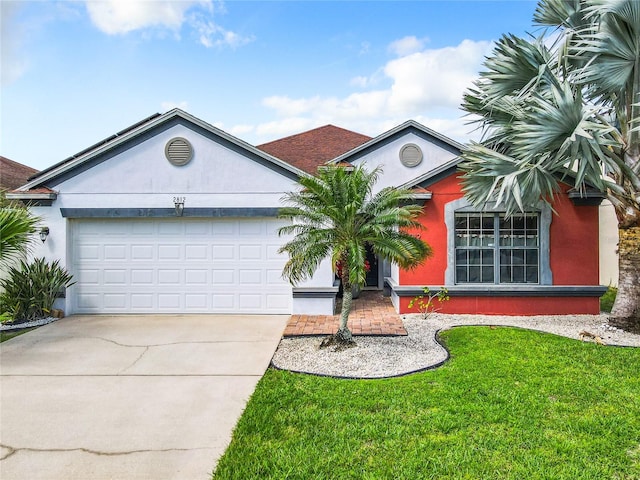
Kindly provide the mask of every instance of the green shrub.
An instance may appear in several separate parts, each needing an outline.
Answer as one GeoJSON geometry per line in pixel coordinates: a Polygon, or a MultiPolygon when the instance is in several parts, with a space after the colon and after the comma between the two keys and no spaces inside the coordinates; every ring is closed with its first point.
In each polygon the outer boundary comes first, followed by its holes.
{"type": "Polygon", "coordinates": [[[423,287],[423,294],[415,297],[408,303],[408,309],[412,309],[415,306],[423,319],[426,320],[434,312],[438,311],[440,309],[435,307],[435,302],[438,301],[442,306],[442,303],[450,299],[447,289],[443,287],[435,292],[431,292],[428,287],[423,287]]]}
{"type": "Polygon", "coordinates": [[[62,267],[57,260],[49,265],[42,257],[28,264],[22,260],[19,266],[10,269],[8,277],[0,282],[0,286],[5,290],[0,294],[0,312],[8,315],[14,322],[25,322],[49,316],[58,293],[65,288],[73,285],[72,276],[62,267]]]}
{"type": "Polygon", "coordinates": [[[600,299],[600,310],[603,312],[610,313],[612,309],[617,293],[617,288],[615,287],[609,286],[607,290],[604,295],[600,299]]]}

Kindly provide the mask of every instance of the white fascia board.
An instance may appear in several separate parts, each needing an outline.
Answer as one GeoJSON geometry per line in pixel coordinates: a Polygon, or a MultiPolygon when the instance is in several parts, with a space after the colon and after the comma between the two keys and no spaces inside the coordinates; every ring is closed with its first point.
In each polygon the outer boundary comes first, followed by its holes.
{"type": "Polygon", "coordinates": [[[54,200],[58,197],[56,192],[46,193],[41,193],[19,192],[9,192],[5,195],[8,200],[54,200]]]}
{"type": "Polygon", "coordinates": [[[415,200],[430,200],[432,197],[432,192],[423,192],[421,193],[417,193],[411,194],[411,198],[415,200]]]}
{"type": "Polygon", "coordinates": [[[415,178],[408,182],[400,186],[400,188],[408,189],[442,173],[451,168],[456,166],[462,159],[459,157],[455,157],[455,158],[431,170],[420,176],[415,178]]]}

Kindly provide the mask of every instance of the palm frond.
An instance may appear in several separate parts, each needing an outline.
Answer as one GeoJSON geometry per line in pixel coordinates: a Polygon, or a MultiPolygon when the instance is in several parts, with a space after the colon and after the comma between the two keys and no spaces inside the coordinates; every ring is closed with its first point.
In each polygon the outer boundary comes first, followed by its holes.
{"type": "Polygon", "coordinates": [[[279,251],[290,256],[282,275],[294,283],[310,278],[323,260],[330,256],[334,265],[339,259],[348,271],[348,281],[354,284],[362,284],[366,278],[365,262],[367,244],[385,258],[409,266],[419,263],[430,253],[429,247],[420,240],[407,233],[405,229],[419,229],[421,224],[415,219],[422,211],[420,207],[405,203],[411,199],[411,192],[405,189],[385,188],[373,195],[373,187],[381,171],[378,167],[370,172],[359,166],[352,171],[339,167],[325,167],[319,171],[317,177],[301,179],[301,191],[287,193],[283,199],[285,206],[280,211],[279,217],[292,222],[279,230],[280,235],[296,235],[293,239],[283,245],[279,251]],[[380,241],[381,248],[376,247],[380,241]]]}
{"type": "Polygon", "coordinates": [[[27,209],[8,206],[0,208],[0,265],[7,265],[28,253],[32,243],[35,239],[36,228],[40,221],[40,219],[30,213],[27,209]]]}

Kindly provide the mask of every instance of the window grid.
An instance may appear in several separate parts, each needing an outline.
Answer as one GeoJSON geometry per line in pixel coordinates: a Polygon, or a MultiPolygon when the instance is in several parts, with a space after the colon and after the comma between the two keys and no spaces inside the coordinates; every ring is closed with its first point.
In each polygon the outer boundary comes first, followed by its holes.
{"type": "Polygon", "coordinates": [[[531,213],[508,218],[503,214],[473,213],[457,213],[455,217],[455,269],[456,283],[539,283],[539,215],[531,213]]]}

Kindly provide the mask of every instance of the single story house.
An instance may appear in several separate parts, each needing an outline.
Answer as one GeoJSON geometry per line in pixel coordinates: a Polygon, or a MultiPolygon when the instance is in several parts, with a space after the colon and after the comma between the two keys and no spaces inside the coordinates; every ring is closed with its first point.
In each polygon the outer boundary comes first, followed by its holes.
{"type": "Polygon", "coordinates": [[[474,209],[462,194],[457,169],[461,145],[411,120],[373,138],[331,126],[255,147],[177,108],[148,118],[37,174],[8,196],[28,202],[43,219],[49,235],[34,254],[61,260],[77,282],[67,290],[63,307],[68,314],[89,313],[113,314],[146,313],[333,314],[338,287],[330,261],[323,262],[312,279],[294,287],[280,277],[286,257],[277,251],[285,240],[277,234],[284,221],[276,218],[283,194],[299,187],[296,181],[326,162],[383,167],[383,173],[376,187],[402,186],[414,189],[416,201],[424,203],[422,238],[433,247],[434,256],[417,269],[406,271],[372,256],[367,288],[386,290],[399,313],[408,312],[408,302],[426,286],[435,289],[446,287],[452,299],[442,307],[445,312],[500,314],[599,313],[598,297],[606,290],[599,285],[599,196],[582,197],[567,187],[556,198],[553,211],[543,204],[521,216],[508,218],[500,208],[474,209]]]}

